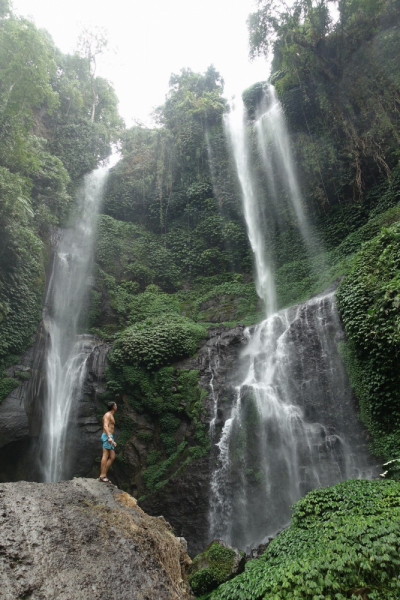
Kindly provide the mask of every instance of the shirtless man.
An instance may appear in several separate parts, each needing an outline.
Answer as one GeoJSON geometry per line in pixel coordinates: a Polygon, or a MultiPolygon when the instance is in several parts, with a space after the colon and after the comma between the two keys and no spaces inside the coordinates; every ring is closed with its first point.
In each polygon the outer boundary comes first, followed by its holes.
{"type": "Polygon", "coordinates": [[[101,462],[100,482],[108,482],[109,480],[106,476],[109,468],[115,459],[115,448],[117,445],[114,439],[114,431],[115,423],[114,414],[117,409],[117,405],[114,401],[107,404],[108,412],[103,417],[103,432],[101,438],[103,445],[103,452],[101,462]]]}

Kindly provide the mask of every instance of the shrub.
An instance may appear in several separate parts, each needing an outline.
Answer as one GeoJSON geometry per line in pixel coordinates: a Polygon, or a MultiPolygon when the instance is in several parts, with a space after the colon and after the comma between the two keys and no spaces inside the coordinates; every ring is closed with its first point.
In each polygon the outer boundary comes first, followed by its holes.
{"type": "MultiPolygon", "coordinates": [[[[196,556],[190,568],[189,575],[189,582],[195,594],[198,595],[207,593],[232,577],[235,565],[235,560],[237,552],[232,548],[228,547],[216,540],[209,545],[204,552],[196,556]]],[[[241,553],[241,562],[245,553],[241,553]]]]}
{"type": "Polygon", "coordinates": [[[110,358],[113,363],[138,364],[151,368],[158,367],[195,354],[198,342],[206,336],[206,330],[189,319],[178,315],[169,315],[151,319],[147,319],[139,324],[130,327],[122,333],[115,345],[110,358]]]}

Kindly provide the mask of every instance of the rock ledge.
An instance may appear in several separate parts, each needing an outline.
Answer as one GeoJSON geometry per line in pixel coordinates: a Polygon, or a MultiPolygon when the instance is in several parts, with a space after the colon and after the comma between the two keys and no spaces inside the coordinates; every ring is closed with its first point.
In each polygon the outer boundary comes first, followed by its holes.
{"type": "Polygon", "coordinates": [[[54,484],[21,482],[0,484],[0,581],[1,597],[7,600],[26,598],[33,600],[118,600],[189,600],[193,598],[188,585],[186,571],[191,562],[186,552],[186,540],[174,536],[170,526],[163,518],[150,517],[139,508],[134,498],[110,484],[105,484],[93,479],[78,478],[54,484]]]}

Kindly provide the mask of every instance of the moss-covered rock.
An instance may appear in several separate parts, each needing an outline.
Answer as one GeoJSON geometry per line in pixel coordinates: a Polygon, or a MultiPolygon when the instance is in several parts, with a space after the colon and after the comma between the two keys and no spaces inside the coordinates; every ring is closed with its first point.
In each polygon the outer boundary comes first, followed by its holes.
{"type": "Polygon", "coordinates": [[[221,540],[215,540],[208,546],[204,552],[195,557],[189,571],[189,581],[193,590],[196,595],[203,595],[215,589],[218,585],[231,579],[243,571],[245,564],[245,554],[237,549],[230,546],[225,542],[221,540]]]}
{"type": "Polygon", "coordinates": [[[400,376],[398,366],[398,358],[400,350],[400,335],[399,331],[400,319],[400,221],[389,227],[383,227],[379,234],[363,245],[355,257],[350,271],[339,287],[337,293],[338,308],[344,324],[348,342],[342,349],[342,354],[353,386],[360,402],[361,418],[373,436],[373,451],[387,460],[397,458],[400,450],[399,440],[400,428],[400,376]]]}

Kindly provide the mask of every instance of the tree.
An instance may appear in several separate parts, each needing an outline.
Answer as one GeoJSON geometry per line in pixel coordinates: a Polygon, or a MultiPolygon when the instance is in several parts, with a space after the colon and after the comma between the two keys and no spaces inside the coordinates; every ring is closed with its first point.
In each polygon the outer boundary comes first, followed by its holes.
{"type": "Polygon", "coordinates": [[[44,32],[38,31],[32,22],[26,19],[12,17],[0,20],[0,116],[14,116],[20,114],[26,109],[46,103],[48,110],[52,110],[57,106],[58,98],[51,86],[50,79],[57,69],[53,56],[53,49],[48,37],[44,32]]]}
{"type": "Polygon", "coordinates": [[[90,80],[92,102],[91,115],[91,121],[94,122],[96,106],[98,102],[98,96],[96,76],[97,62],[97,57],[103,53],[108,44],[108,41],[105,30],[102,28],[96,27],[92,29],[85,27],[80,35],[78,42],[78,53],[81,57],[86,58],[90,80]]]}
{"type": "Polygon", "coordinates": [[[305,195],[315,199],[317,205],[335,203],[344,199],[361,201],[368,184],[383,176],[389,176],[398,159],[400,88],[400,73],[398,62],[400,47],[400,6],[396,0],[295,0],[290,6],[283,0],[260,0],[257,11],[248,19],[251,56],[273,54],[271,79],[284,106],[292,131],[296,132],[298,145],[295,151],[305,177],[308,189],[305,195]]]}

